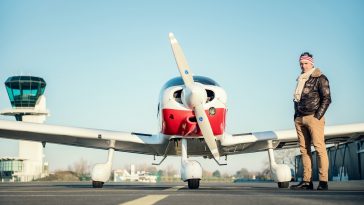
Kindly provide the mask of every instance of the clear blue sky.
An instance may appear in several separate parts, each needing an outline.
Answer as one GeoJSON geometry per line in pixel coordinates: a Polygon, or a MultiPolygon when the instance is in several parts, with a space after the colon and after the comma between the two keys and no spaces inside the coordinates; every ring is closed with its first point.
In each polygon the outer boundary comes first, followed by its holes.
{"type": "MultiPolygon", "coordinates": [[[[304,51],[312,52],[317,66],[327,75],[331,84],[333,102],[326,115],[328,125],[364,122],[364,79],[363,55],[364,51],[364,2],[359,0],[341,1],[292,1],[288,0],[270,1],[215,1],[211,0],[189,1],[26,1],[1,0],[0,5],[0,81],[4,82],[9,76],[23,74],[43,77],[48,83],[46,91],[47,104],[51,114],[46,123],[54,124],[151,133],[159,132],[156,116],[159,91],[164,82],[178,74],[168,39],[168,33],[173,32],[181,44],[189,63],[195,74],[208,76],[219,82],[228,94],[227,130],[231,133],[284,129],[293,129],[293,109],[292,96],[299,70],[298,57],[304,51]]],[[[45,154],[52,170],[64,168],[83,157],[91,163],[106,161],[106,151],[48,144],[45,150],[45,154]]],[[[219,169],[232,173],[243,167],[253,170],[260,170],[267,161],[267,152],[230,157],[229,165],[219,169]]],[[[115,168],[134,163],[150,163],[153,157],[133,154],[118,153],[115,158],[115,168]]],[[[17,141],[0,139],[0,156],[17,156],[17,141]]],[[[0,85],[0,110],[11,107],[4,87],[0,85]]],[[[203,167],[212,171],[219,167],[211,160],[201,160],[203,167]]],[[[165,160],[165,165],[174,164],[179,169],[179,157],[165,160]]]]}

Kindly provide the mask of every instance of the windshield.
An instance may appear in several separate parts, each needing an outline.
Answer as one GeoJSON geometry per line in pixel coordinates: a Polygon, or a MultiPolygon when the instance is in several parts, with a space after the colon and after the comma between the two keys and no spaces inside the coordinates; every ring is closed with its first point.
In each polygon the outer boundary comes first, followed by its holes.
{"type": "MultiPolygon", "coordinates": [[[[219,84],[215,81],[207,77],[201,76],[193,76],[194,81],[202,84],[207,85],[219,86],[219,84]]],[[[182,78],[180,77],[176,77],[168,81],[164,84],[163,89],[165,89],[174,86],[182,85],[184,84],[182,78]]]]}

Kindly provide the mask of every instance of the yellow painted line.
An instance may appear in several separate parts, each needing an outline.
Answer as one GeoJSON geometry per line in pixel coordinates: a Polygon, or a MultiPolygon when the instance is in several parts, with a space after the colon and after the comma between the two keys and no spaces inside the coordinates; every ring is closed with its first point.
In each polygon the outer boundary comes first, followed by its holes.
{"type": "Polygon", "coordinates": [[[147,195],[147,196],[140,198],[127,202],[118,205],[152,205],[156,203],[161,200],[162,200],[169,196],[167,195],[147,195]]]}
{"type": "Polygon", "coordinates": [[[165,191],[177,191],[185,186],[174,186],[176,187],[172,187],[168,189],[162,190],[165,191]]]}

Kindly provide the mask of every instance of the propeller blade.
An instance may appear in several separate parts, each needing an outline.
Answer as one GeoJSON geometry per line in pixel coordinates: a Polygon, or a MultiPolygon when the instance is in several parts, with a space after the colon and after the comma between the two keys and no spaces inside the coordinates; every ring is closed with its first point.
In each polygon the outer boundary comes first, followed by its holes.
{"type": "Polygon", "coordinates": [[[169,36],[174,56],[181,76],[183,80],[186,87],[190,87],[194,83],[193,78],[193,76],[189,67],[187,63],[187,61],[181,48],[173,33],[170,33],[169,36]]]}
{"type": "Polygon", "coordinates": [[[210,123],[203,107],[203,104],[199,104],[201,105],[197,105],[194,110],[197,120],[197,122],[203,135],[205,141],[210,150],[210,151],[215,159],[218,160],[219,160],[220,156],[216,141],[210,123]]]}
{"type": "Polygon", "coordinates": [[[199,126],[205,141],[209,149],[215,160],[219,160],[220,156],[215,137],[212,130],[211,125],[205,112],[204,107],[203,107],[207,97],[205,89],[201,86],[195,83],[193,79],[193,76],[189,67],[187,61],[181,48],[178,42],[172,33],[170,33],[169,36],[173,52],[178,69],[186,87],[184,90],[186,93],[184,101],[183,99],[184,104],[194,110],[197,120],[199,126]]]}

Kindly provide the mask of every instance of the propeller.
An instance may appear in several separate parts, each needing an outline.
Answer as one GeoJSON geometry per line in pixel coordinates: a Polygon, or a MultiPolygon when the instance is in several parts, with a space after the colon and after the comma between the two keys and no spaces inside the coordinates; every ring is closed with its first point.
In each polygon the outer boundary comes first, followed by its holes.
{"type": "Polygon", "coordinates": [[[212,130],[211,125],[204,109],[204,105],[207,100],[207,94],[205,90],[201,84],[194,82],[193,77],[191,70],[188,65],[186,59],[182,50],[178,42],[172,33],[170,33],[169,37],[176,63],[185,86],[183,90],[181,98],[184,105],[190,108],[195,112],[196,118],[204,139],[211,153],[216,160],[219,160],[220,156],[215,137],[212,130]]]}

